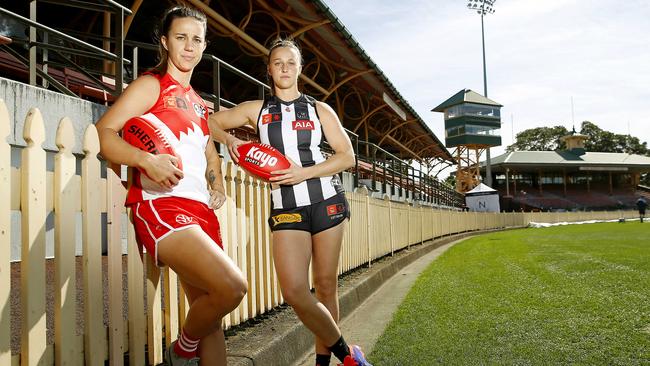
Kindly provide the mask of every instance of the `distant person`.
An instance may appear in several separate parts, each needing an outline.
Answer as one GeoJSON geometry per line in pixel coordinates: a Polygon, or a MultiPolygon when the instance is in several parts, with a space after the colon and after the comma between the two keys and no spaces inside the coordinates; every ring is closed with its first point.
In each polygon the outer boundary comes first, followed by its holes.
{"type": "Polygon", "coordinates": [[[637,207],[639,212],[640,221],[642,224],[644,219],[646,207],[648,206],[647,202],[643,197],[639,197],[639,198],[636,202],[637,207]]]}

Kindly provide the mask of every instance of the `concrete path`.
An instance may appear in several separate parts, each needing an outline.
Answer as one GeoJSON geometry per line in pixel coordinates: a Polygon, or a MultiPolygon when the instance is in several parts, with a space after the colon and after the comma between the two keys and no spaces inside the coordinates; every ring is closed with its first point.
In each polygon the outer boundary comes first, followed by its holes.
{"type": "MultiPolygon", "coordinates": [[[[365,301],[347,317],[340,322],[341,330],[348,342],[360,345],[366,354],[370,353],[378,339],[388,324],[397,308],[402,302],[421,272],[433,261],[453,245],[465,239],[460,239],[441,246],[428,253],[401,270],[387,281],[365,301]]],[[[293,366],[314,366],[315,360],[313,347],[308,353],[302,356],[293,366]]],[[[330,365],[335,365],[337,360],[333,357],[330,365]]]]}

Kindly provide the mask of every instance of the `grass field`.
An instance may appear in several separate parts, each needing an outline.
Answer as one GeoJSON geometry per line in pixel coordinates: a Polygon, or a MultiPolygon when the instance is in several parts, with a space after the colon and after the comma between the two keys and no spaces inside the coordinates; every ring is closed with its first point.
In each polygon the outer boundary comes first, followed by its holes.
{"type": "Polygon", "coordinates": [[[540,229],[525,229],[487,234],[460,243],[451,248],[422,273],[375,347],[369,359],[376,365],[402,365],[406,366],[443,364],[448,365],[650,365],[650,224],[628,222],[565,226],[540,229]]]}

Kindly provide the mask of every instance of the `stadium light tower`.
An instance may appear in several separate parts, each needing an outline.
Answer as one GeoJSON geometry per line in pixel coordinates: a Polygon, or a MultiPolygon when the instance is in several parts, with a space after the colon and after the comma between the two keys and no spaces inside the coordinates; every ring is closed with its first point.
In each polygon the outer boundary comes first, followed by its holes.
{"type": "MultiPolygon", "coordinates": [[[[486,63],[485,48],[484,25],[483,17],[486,15],[495,13],[494,4],[497,0],[468,0],[467,7],[471,10],[477,11],[481,18],[482,49],[483,65],[484,96],[484,97],[488,98],[487,86],[486,63]]],[[[491,167],[490,160],[490,149],[487,147],[486,154],[486,184],[491,187],[492,185],[491,167]]]]}

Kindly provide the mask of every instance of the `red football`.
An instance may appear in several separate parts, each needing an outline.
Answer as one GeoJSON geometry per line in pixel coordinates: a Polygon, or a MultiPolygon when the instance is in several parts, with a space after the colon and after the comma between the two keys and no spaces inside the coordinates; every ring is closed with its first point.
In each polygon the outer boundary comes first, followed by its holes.
{"type": "Polygon", "coordinates": [[[240,154],[239,159],[239,165],[249,173],[266,181],[269,180],[273,171],[286,169],[290,167],[290,163],[286,157],[278,150],[270,145],[252,142],[238,146],[237,150],[240,154]]]}
{"type": "Polygon", "coordinates": [[[122,138],[131,145],[153,154],[167,154],[175,156],[179,158],[179,163],[178,168],[182,170],[182,163],[179,156],[178,156],[166,137],[163,131],[150,121],[141,117],[134,117],[127,121],[123,127],[122,132],[122,138]]]}

